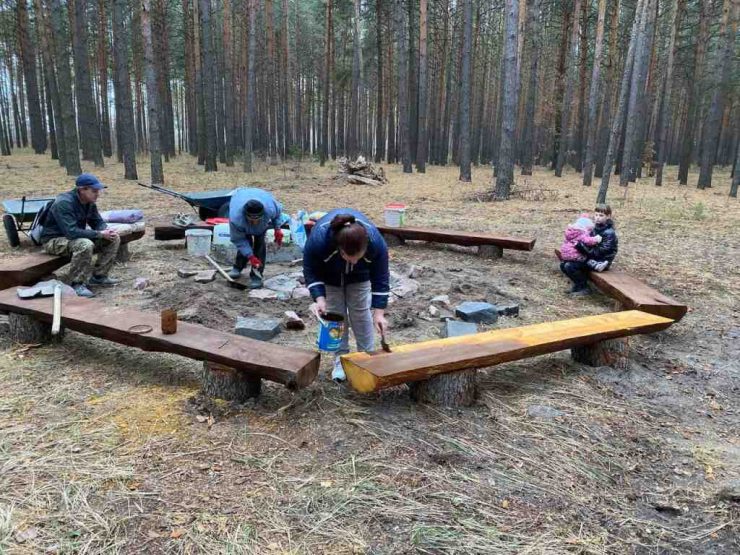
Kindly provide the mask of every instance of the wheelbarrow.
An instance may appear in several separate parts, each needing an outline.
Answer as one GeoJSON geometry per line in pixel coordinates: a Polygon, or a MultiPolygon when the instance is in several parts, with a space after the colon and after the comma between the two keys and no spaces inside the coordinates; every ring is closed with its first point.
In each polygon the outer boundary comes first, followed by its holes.
{"type": "Polygon", "coordinates": [[[20,247],[20,240],[19,233],[23,233],[28,236],[31,230],[32,225],[39,211],[49,202],[54,200],[54,197],[46,198],[28,198],[24,196],[20,199],[13,199],[1,201],[5,213],[3,215],[3,224],[8,241],[12,248],[20,247]]]}
{"type": "Polygon", "coordinates": [[[204,221],[209,218],[218,217],[228,217],[230,198],[236,189],[223,189],[203,192],[181,193],[157,185],[138,182],[138,185],[182,200],[189,204],[193,209],[197,211],[199,218],[204,221]]]}

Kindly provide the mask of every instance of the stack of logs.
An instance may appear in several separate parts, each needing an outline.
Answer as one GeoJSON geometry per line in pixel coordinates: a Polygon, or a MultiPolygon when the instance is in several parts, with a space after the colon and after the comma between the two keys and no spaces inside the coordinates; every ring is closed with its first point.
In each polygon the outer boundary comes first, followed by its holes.
{"type": "Polygon", "coordinates": [[[356,184],[376,185],[379,186],[388,182],[382,167],[376,167],[371,162],[366,160],[363,156],[359,156],[356,160],[352,161],[344,157],[338,159],[338,174],[337,179],[345,179],[347,183],[356,184]]]}

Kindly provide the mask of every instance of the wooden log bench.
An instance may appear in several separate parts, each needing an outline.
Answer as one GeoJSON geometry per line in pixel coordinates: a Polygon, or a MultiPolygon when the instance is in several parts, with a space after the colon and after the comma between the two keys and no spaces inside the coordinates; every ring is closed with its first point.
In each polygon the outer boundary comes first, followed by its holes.
{"type": "MultiPolygon", "coordinates": [[[[300,389],[312,383],[318,372],[320,357],[316,352],[273,344],[207,328],[197,324],[177,321],[177,333],[166,335],[161,333],[161,315],[156,313],[107,306],[100,301],[73,296],[65,297],[62,302],[61,323],[64,328],[144,350],[176,354],[204,362],[203,376],[205,393],[232,400],[243,400],[259,393],[262,379],[280,383],[291,389],[300,389]],[[152,327],[150,332],[135,332],[134,326],[152,327]]],[[[20,342],[42,342],[51,336],[44,331],[52,326],[53,307],[51,298],[19,299],[15,288],[0,290],[0,310],[9,313],[11,338],[20,342]],[[31,332],[30,341],[23,334],[31,332]]]]}
{"type": "MultiPolygon", "coordinates": [[[[70,262],[70,257],[48,255],[42,252],[35,252],[24,256],[7,259],[0,268],[0,289],[21,285],[31,285],[70,262]]],[[[127,244],[144,237],[145,231],[141,230],[121,237],[121,248],[119,255],[125,253],[124,259],[128,254],[127,244]]]]}
{"type": "Polygon", "coordinates": [[[154,233],[154,240],[159,241],[181,240],[185,238],[185,231],[189,229],[203,229],[212,230],[214,226],[198,219],[185,228],[173,225],[171,221],[165,220],[153,221],[154,233]]]}
{"type": "Polygon", "coordinates": [[[407,383],[411,385],[413,398],[443,404],[473,404],[475,391],[468,380],[455,380],[455,374],[465,370],[481,368],[563,350],[570,349],[575,360],[590,365],[620,365],[626,358],[626,347],[621,342],[612,347],[611,342],[619,338],[664,330],[673,323],[672,319],[635,310],[625,311],[493,331],[394,347],[393,352],[353,353],[341,357],[342,364],[351,386],[360,393],[368,393],[407,383]]]}
{"type": "MultiPolygon", "coordinates": [[[[463,246],[477,246],[479,255],[488,258],[501,258],[504,249],[530,251],[534,249],[535,239],[525,239],[470,232],[430,229],[431,228],[401,227],[397,228],[378,224],[378,229],[383,235],[389,246],[404,244],[406,240],[415,240],[458,245],[463,246]]],[[[315,222],[308,222],[305,227],[308,234],[315,222]]]]}
{"type": "MultiPolygon", "coordinates": [[[[688,309],[687,305],[681,303],[667,296],[625,272],[618,269],[611,268],[603,272],[589,272],[589,279],[594,286],[598,288],[601,292],[617,301],[620,310],[639,310],[679,321],[683,318],[688,309]]],[[[560,252],[557,248],[554,253],[560,260],[560,252]]]]}

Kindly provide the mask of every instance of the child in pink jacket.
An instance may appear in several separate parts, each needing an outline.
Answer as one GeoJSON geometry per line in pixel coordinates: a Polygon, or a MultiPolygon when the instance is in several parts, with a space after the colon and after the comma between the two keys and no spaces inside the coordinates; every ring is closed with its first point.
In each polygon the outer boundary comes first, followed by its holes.
{"type": "Polygon", "coordinates": [[[565,233],[565,239],[560,248],[561,259],[564,261],[585,261],[587,257],[577,250],[576,245],[580,242],[584,245],[589,246],[593,246],[600,243],[603,238],[599,235],[591,236],[590,234],[594,227],[594,222],[589,218],[587,214],[583,214],[572,224],[567,227],[565,233]]]}

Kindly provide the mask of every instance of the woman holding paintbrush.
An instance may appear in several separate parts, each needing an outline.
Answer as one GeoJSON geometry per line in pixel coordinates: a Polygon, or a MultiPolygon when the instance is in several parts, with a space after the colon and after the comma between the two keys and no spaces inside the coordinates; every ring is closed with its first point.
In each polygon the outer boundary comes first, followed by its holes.
{"type": "Polygon", "coordinates": [[[337,352],[332,373],[332,379],[339,382],[346,380],[339,356],[349,352],[349,326],[355,335],[358,351],[374,351],[374,329],[384,335],[388,325],[384,313],[389,297],[389,271],[387,246],[381,234],[365,215],[353,208],[334,209],[315,223],[304,249],[303,264],[305,281],[320,315],[334,313],[344,316],[349,323],[344,329],[341,344],[337,352]]]}

